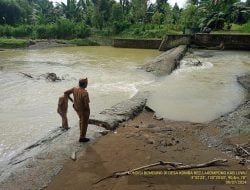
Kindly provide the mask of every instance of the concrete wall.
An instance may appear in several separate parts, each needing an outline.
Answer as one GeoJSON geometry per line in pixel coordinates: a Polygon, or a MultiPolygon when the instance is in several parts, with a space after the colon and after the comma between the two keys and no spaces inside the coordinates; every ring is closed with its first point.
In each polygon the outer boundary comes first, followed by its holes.
{"type": "Polygon", "coordinates": [[[158,49],[161,43],[162,39],[143,40],[133,39],[114,39],[113,47],[126,48],[133,48],[150,49],[158,49]]]}
{"type": "Polygon", "coordinates": [[[244,50],[250,50],[250,34],[248,35],[226,34],[227,35],[221,34],[197,34],[193,35],[167,35],[163,40],[161,39],[148,40],[126,39],[114,39],[114,47],[131,48],[155,49],[160,49],[161,51],[165,51],[171,48],[175,47],[179,45],[190,44],[198,48],[206,48],[210,49],[215,48],[220,49],[222,44],[223,44],[223,49],[244,50]]]}
{"type": "Polygon", "coordinates": [[[161,44],[158,49],[161,51],[165,51],[172,48],[176,47],[180,45],[186,45],[190,44],[190,35],[166,35],[162,41],[161,44]]]}
{"type": "Polygon", "coordinates": [[[224,45],[224,49],[244,50],[250,50],[250,35],[246,35],[228,34],[196,34],[192,36],[191,37],[191,43],[200,47],[214,47],[219,46],[222,42],[224,45]]]}

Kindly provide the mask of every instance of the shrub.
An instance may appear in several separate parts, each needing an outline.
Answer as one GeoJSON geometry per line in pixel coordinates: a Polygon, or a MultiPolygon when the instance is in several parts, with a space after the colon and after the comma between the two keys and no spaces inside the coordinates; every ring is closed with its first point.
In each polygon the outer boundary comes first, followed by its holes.
{"type": "Polygon", "coordinates": [[[16,37],[24,37],[31,36],[33,31],[33,30],[32,26],[26,25],[20,25],[20,26],[13,28],[13,36],[16,37]]]}
{"type": "Polygon", "coordinates": [[[36,26],[36,38],[45,39],[56,38],[57,30],[56,31],[56,26],[53,24],[49,24],[51,25],[40,25],[36,26]]]}
{"type": "Polygon", "coordinates": [[[56,23],[56,30],[57,38],[62,39],[71,39],[76,37],[76,34],[74,33],[75,29],[75,23],[67,19],[59,19],[56,23]]]}
{"type": "Polygon", "coordinates": [[[80,23],[76,23],[75,25],[75,29],[76,37],[80,38],[84,38],[90,36],[90,32],[91,33],[89,28],[84,24],[80,23]]]}
{"type": "Polygon", "coordinates": [[[239,31],[243,33],[250,33],[250,22],[249,22],[245,24],[243,24],[240,28],[239,26],[239,31]]]}
{"type": "Polygon", "coordinates": [[[20,48],[27,47],[29,44],[30,43],[29,40],[22,39],[6,38],[0,38],[0,47],[3,48],[20,48]]]}
{"type": "Polygon", "coordinates": [[[74,40],[69,40],[69,43],[74,44],[78,46],[93,46],[100,45],[96,42],[88,39],[72,39],[74,40]]]}
{"type": "Polygon", "coordinates": [[[114,34],[118,34],[125,30],[126,29],[128,29],[130,25],[127,21],[122,22],[121,20],[121,22],[117,21],[114,21],[112,26],[112,30],[114,34]]]}

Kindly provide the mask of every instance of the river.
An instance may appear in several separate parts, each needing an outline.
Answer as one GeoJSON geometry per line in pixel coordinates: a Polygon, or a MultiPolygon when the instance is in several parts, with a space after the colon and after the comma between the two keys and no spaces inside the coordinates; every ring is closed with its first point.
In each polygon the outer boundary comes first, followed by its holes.
{"type": "MultiPolygon", "coordinates": [[[[147,104],[154,109],[159,116],[171,119],[199,122],[207,122],[234,109],[244,101],[245,91],[236,81],[236,76],[250,71],[250,60],[248,52],[234,51],[207,51],[203,50],[194,52],[194,57],[202,62],[202,66],[192,66],[193,59],[186,58],[181,62],[181,66],[169,76],[158,78],[138,68],[138,67],[161,53],[155,50],[123,49],[108,47],[68,47],[66,48],[58,48],[38,50],[16,50],[0,51],[0,123],[0,162],[9,159],[19,151],[43,137],[50,131],[60,126],[61,120],[56,112],[58,97],[62,95],[65,90],[77,85],[78,79],[87,76],[89,80],[88,90],[90,95],[91,115],[95,115],[104,109],[133,96],[139,90],[148,90],[153,92],[147,104]],[[48,72],[53,72],[66,80],[58,82],[50,82],[39,76],[48,72]],[[31,74],[35,79],[24,77],[20,72],[31,74]]],[[[69,126],[77,127],[78,119],[69,102],[69,126]]],[[[95,129],[90,129],[88,133],[93,133],[95,129]]]]}
{"type": "Polygon", "coordinates": [[[244,100],[246,92],[237,81],[237,76],[240,76],[250,72],[250,56],[249,52],[237,51],[224,51],[204,50],[194,51],[192,55],[186,57],[181,61],[180,68],[176,70],[169,76],[160,78],[156,84],[150,89],[154,92],[147,104],[154,109],[159,117],[180,121],[203,122],[208,122],[238,107],[244,100]],[[201,66],[195,66],[194,64],[197,60],[201,62],[201,66]]]}
{"type": "MultiPolygon", "coordinates": [[[[66,48],[58,48],[38,50],[16,50],[0,51],[0,99],[0,162],[9,159],[19,151],[43,137],[50,131],[60,126],[61,120],[59,116],[56,112],[57,108],[58,97],[62,95],[64,91],[78,85],[78,78],[88,77],[89,81],[88,89],[90,96],[91,115],[95,115],[104,109],[133,96],[141,86],[154,82],[154,77],[137,68],[147,60],[159,55],[159,51],[153,50],[121,49],[109,47],[68,47],[66,48]],[[50,82],[41,77],[38,81],[39,76],[48,72],[53,72],[66,79],[60,82],[50,82]],[[31,74],[35,79],[26,78],[20,72],[31,74]]],[[[69,111],[68,115],[69,125],[78,127],[78,118],[72,108],[72,104],[69,102],[69,111]]]]}

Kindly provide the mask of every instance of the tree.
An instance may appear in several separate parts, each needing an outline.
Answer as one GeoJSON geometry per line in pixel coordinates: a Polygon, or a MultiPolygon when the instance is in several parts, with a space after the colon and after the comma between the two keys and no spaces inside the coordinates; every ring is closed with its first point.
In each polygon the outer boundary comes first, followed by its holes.
{"type": "Polygon", "coordinates": [[[25,19],[25,13],[24,11],[16,1],[0,0],[0,24],[8,24],[12,25],[20,22],[25,19]]]}
{"type": "Polygon", "coordinates": [[[144,24],[145,20],[148,0],[132,0],[131,4],[132,8],[131,13],[135,22],[143,22],[144,24]]]}
{"type": "Polygon", "coordinates": [[[177,24],[180,20],[180,11],[179,7],[177,3],[176,2],[172,10],[173,14],[173,24],[177,24]]]}
{"type": "Polygon", "coordinates": [[[81,0],[77,2],[76,0],[67,0],[67,4],[66,4],[62,2],[59,4],[58,4],[60,8],[61,8],[63,13],[65,17],[65,18],[78,22],[82,21],[84,18],[85,5],[84,1],[81,0]]]}
{"type": "Polygon", "coordinates": [[[162,24],[164,17],[165,16],[161,13],[157,11],[156,11],[152,17],[152,22],[158,25],[160,29],[160,25],[162,24]]]}
{"type": "Polygon", "coordinates": [[[165,6],[167,2],[167,0],[156,0],[156,8],[159,13],[163,13],[164,15],[165,7],[165,6]]]}

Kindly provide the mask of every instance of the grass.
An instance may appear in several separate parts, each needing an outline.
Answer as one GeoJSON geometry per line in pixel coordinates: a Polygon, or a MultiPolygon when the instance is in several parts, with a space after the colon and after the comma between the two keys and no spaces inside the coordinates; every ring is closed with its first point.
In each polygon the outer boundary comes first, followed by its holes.
{"type": "Polygon", "coordinates": [[[0,48],[24,48],[28,46],[30,42],[31,41],[27,39],[23,39],[7,38],[0,38],[0,48]]]}
{"type": "Polygon", "coordinates": [[[74,44],[78,46],[98,46],[99,44],[95,41],[88,39],[74,39],[72,40],[68,40],[67,43],[74,44]]]}
{"type": "Polygon", "coordinates": [[[218,31],[212,31],[212,34],[242,34],[242,35],[246,34],[250,34],[250,22],[247,23],[242,25],[236,24],[232,24],[232,26],[230,30],[226,30],[226,29],[218,31]]]}

